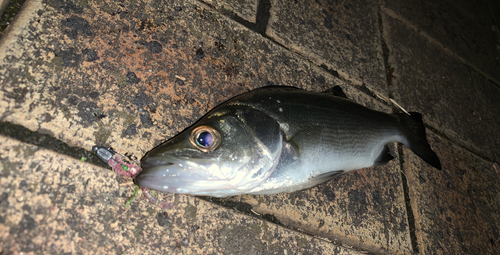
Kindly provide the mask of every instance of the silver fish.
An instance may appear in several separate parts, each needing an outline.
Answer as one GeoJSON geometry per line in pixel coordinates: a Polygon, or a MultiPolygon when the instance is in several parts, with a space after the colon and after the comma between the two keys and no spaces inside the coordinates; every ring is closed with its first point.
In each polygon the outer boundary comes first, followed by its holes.
{"type": "Polygon", "coordinates": [[[437,169],[441,169],[440,161],[427,142],[421,115],[413,112],[409,115],[404,113],[387,114],[369,109],[345,98],[325,93],[309,92],[298,88],[281,86],[270,86],[253,90],[235,97],[217,106],[194,124],[176,136],[150,151],[141,161],[143,170],[135,179],[138,185],[158,191],[220,197],[247,194],[271,194],[283,192],[291,192],[312,187],[331,179],[336,175],[350,171],[384,164],[393,159],[386,144],[393,142],[403,143],[422,159],[437,169]]]}

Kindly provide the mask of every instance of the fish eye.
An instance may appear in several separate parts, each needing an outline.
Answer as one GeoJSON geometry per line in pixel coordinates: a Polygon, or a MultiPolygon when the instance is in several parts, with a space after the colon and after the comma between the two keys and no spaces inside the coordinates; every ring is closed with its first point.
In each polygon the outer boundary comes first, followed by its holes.
{"type": "Polygon", "coordinates": [[[206,125],[202,125],[197,127],[191,132],[190,139],[191,144],[201,151],[206,152],[212,151],[218,148],[220,144],[221,138],[220,133],[214,128],[210,126],[206,125]]]}

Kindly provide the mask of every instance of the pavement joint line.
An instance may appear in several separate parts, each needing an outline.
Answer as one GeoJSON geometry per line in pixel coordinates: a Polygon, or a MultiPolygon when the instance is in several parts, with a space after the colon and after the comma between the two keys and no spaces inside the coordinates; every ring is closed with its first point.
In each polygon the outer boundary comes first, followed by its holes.
{"type": "MultiPolygon", "coordinates": [[[[297,56],[311,63],[320,68],[324,71],[341,80],[342,81],[346,81],[353,82],[342,78],[338,71],[332,69],[323,63],[316,63],[307,57],[302,55],[298,52],[282,44],[266,34],[266,30],[270,16],[269,12],[272,6],[270,0],[260,0],[258,5],[256,23],[253,23],[245,20],[233,12],[228,10],[220,11],[216,9],[211,5],[205,2],[200,2],[203,0],[198,0],[199,4],[211,9],[211,10],[220,14],[236,22],[250,30],[259,34],[266,39],[288,51],[297,56]]],[[[357,87],[359,85],[353,85],[357,87]]],[[[378,98],[376,97],[373,95],[374,98],[378,98]]]]}
{"type": "Polygon", "coordinates": [[[482,158],[480,159],[493,163],[497,162],[495,160],[479,152],[474,150],[475,149],[468,148],[468,146],[462,143],[460,143],[460,140],[453,139],[448,136],[432,126],[428,124],[424,123],[424,126],[443,139],[445,139],[456,146],[468,152],[477,157],[482,158]]]}
{"type": "MultiPolygon", "coordinates": [[[[341,246],[347,249],[360,252],[370,252],[361,249],[357,247],[334,241],[325,236],[320,235],[311,233],[295,227],[288,225],[282,223],[271,214],[262,214],[258,213],[253,210],[251,205],[247,203],[228,200],[224,198],[211,197],[201,196],[196,197],[206,201],[235,211],[246,215],[250,217],[272,223],[290,231],[297,232],[308,236],[312,238],[331,243],[338,246],[341,246]]],[[[381,249],[384,247],[379,247],[377,248],[381,249]]]]}
{"type": "MultiPolygon", "coordinates": [[[[380,36],[382,51],[384,66],[386,74],[386,83],[388,91],[389,89],[392,85],[393,74],[392,73],[394,69],[390,64],[389,60],[390,54],[390,50],[385,40],[384,29],[384,23],[383,16],[381,8],[381,6],[379,6],[377,14],[378,16],[378,24],[379,28],[380,36]]],[[[389,98],[393,98],[391,94],[391,92],[389,92],[389,98]]]]}
{"type": "Polygon", "coordinates": [[[79,147],[74,147],[48,134],[44,134],[37,131],[32,131],[21,125],[15,124],[10,122],[0,121],[0,135],[1,135],[15,139],[24,143],[31,144],[43,148],[51,150],[57,153],[69,156],[78,160],[82,160],[82,157],[86,157],[85,162],[101,167],[110,169],[108,165],[103,162],[92,152],[79,147]]]}
{"type": "Polygon", "coordinates": [[[495,85],[496,87],[500,88],[500,82],[483,71],[457,54],[437,40],[432,37],[421,29],[400,15],[391,10],[387,8],[381,7],[383,13],[399,21],[404,25],[416,33],[424,38],[429,42],[440,48],[442,52],[464,64],[469,67],[481,76],[485,78],[495,85]]]}
{"type": "Polygon", "coordinates": [[[260,33],[261,34],[266,34],[266,30],[269,24],[270,14],[271,5],[271,1],[269,0],[259,0],[257,7],[256,20],[255,27],[256,31],[260,33]]]}
{"type": "MultiPolygon", "coordinates": [[[[410,219],[409,213],[413,213],[410,202],[408,187],[408,184],[404,170],[404,160],[403,147],[399,144],[397,148],[400,158],[400,162],[402,181],[404,190],[405,200],[407,204],[408,220],[410,219]],[[408,200],[406,199],[408,195],[408,200]],[[410,210],[408,210],[409,205],[410,210]]],[[[481,72],[476,68],[442,45],[420,30],[417,29],[416,32],[425,38],[431,38],[431,43],[437,43],[444,51],[448,50],[452,56],[458,58],[466,66],[471,70],[477,72],[482,75],[496,86],[499,86],[497,82],[481,72]]],[[[482,154],[467,148],[465,145],[461,144],[459,139],[452,139],[431,126],[426,124],[426,128],[427,128],[441,137],[450,141],[454,144],[472,154],[491,162],[495,162],[482,154]]],[[[418,246],[419,248],[418,240],[415,233],[415,224],[412,224],[409,229],[411,238],[411,244],[415,253],[418,253],[418,246]],[[415,239],[415,244],[411,233],[413,229],[413,235],[415,239]]],[[[251,24],[254,26],[260,21],[257,19],[256,23],[249,22],[243,19],[233,12],[229,11],[228,17],[234,20],[244,26],[250,29],[251,28],[244,24],[245,23],[251,24]],[[236,16],[239,20],[235,19],[236,16]]],[[[383,44],[385,43],[385,38],[383,35],[383,14],[390,16],[392,15],[387,14],[387,10],[382,10],[383,7],[380,7],[378,15],[379,23],[379,27],[381,34],[381,39],[383,44]]],[[[353,85],[352,87],[373,98],[378,99],[377,95],[371,90],[363,84],[362,86],[353,85]]],[[[386,75],[390,74],[386,72],[391,69],[388,60],[390,53],[389,49],[387,47],[387,56],[385,50],[383,45],[382,45],[386,75]]],[[[330,74],[344,81],[335,70],[331,70],[325,64],[319,65],[315,64],[330,74]],[[336,75],[332,74],[336,72],[336,75]]],[[[255,30],[251,29],[265,37],[267,39],[281,46],[291,52],[300,56],[300,54],[282,45],[266,35],[265,32],[265,28],[263,34],[255,30]]],[[[38,131],[29,131],[34,133],[34,137],[38,135],[41,137],[47,136],[68,146],[66,143],[56,138],[38,131]]],[[[316,237],[306,232],[282,225],[280,222],[279,226],[314,237],[316,237]]],[[[4,134],[1,125],[17,125],[9,122],[4,122],[0,121],[0,134],[4,134]]],[[[64,154],[76,159],[81,159],[65,153],[65,149],[61,151],[55,151],[58,153],[64,154]]],[[[274,223],[275,222],[255,216],[254,214],[248,214],[248,215],[274,223]]],[[[387,86],[390,86],[391,81],[388,76],[387,81],[387,86]]],[[[390,106],[392,104],[378,100],[386,105],[390,106]]],[[[29,142],[28,143],[43,147],[42,145],[29,142]]],[[[20,140],[19,138],[6,135],[15,139],[20,140]]],[[[402,24],[409,25],[404,22],[410,22],[405,20],[402,24]]],[[[84,150],[78,147],[72,147],[72,148],[84,150]]],[[[392,94],[389,94],[389,98],[393,98],[392,94]]],[[[263,0],[258,2],[260,7],[260,5],[263,0]]],[[[216,11],[224,15],[221,11],[216,11]]],[[[2,36],[2,32],[0,32],[0,37],[2,36]]],[[[219,205],[220,204],[210,201],[211,202],[219,205]]],[[[401,21],[397,16],[396,19],[401,21]]],[[[231,208],[234,210],[239,211],[233,208],[231,208]]],[[[24,127],[19,125],[20,127],[24,128],[24,127]]],[[[13,129],[17,129],[17,126],[13,129]]],[[[91,153],[91,151],[86,151],[91,153]]],[[[413,216],[413,221],[415,220],[413,216]]],[[[87,161],[85,162],[92,163],[87,161]]]]}
{"type": "Polygon", "coordinates": [[[410,236],[410,240],[412,248],[414,254],[419,254],[419,245],[418,240],[416,236],[416,232],[415,217],[413,213],[413,209],[411,205],[411,200],[409,192],[409,186],[408,181],[405,174],[404,161],[404,155],[402,145],[398,143],[397,148],[399,156],[399,162],[401,174],[401,180],[403,188],[403,192],[406,210],[407,211],[408,229],[410,236]]]}
{"type": "MultiPolygon", "coordinates": [[[[415,218],[413,212],[409,191],[409,186],[408,181],[405,174],[403,149],[401,144],[397,144],[397,152],[399,155],[399,162],[401,178],[401,182],[403,187],[403,193],[407,215],[408,230],[410,237],[410,243],[414,254],[419,254],[419,245],[418,240],[416,236],[416,231],[415,218]]],[[[385,40],[384,27],[384,21],[383,17],[382,8],[379,4],[377,15],[378,15],[378,24],[379,28],[383,59],[383,62],[386,74],[386,83],[388,91],[388,99],[397,105],[393,98],[394,97],[389,88],[392,86],[392,77],[393,79],[392,71],[394,70],[391,66],[389,60],[390,54],[390,50],[385,40]]],[[[397,110],[393,104],[393,111],[397,110]]],[[[409,113],[405,111],[407,114],[409,113]]]]}
{"type": "Polygon", "coordinates": [[[17,16],[17,15],[21,10],[26,0],[10,0],[8,4],[7,4],[4,9],[0,14],[0,38],[4,35],[5,31],[14,21],[17,16]],[[8,22],[9,24],[6,23],[8,22]]]}

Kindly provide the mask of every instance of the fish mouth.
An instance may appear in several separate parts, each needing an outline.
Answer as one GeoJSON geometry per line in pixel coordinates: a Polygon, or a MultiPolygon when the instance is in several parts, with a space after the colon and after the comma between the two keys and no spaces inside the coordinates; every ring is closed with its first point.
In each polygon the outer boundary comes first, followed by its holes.
{"type": "Polygon", "coordinates": [[[139,173],[135,179],[135,183],[139,186],[164,192],[173,193],[178,193],[196,195],[223,196],[227,196],[227,191],[239,188],[232,182],[234,178],[221,176],[214,176],[214,174],[207,170],[210,166],[192,164],[181,159],[171,158],[165,159],[164,156],[160,158],[154,157],[148,157],[141,162],[143,170],[139,173]]]}

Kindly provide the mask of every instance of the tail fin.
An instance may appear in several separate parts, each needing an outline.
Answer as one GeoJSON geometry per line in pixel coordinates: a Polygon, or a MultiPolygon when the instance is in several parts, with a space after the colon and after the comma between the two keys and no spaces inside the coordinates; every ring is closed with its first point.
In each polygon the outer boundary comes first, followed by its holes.
{"type": "Polygon", "coordinates": [[[436,168],[441,170],[441,164],[439,159],[435,152],[431,148],[426,138],[425,128],[422,119],[422,114],[414,112],[410,112],[410,116],[405,113],[399,113],[395,114],[399,121],[401,129],[407,141],[404,144],[409,147],[412,151],[426,162],[436,168]]]}

